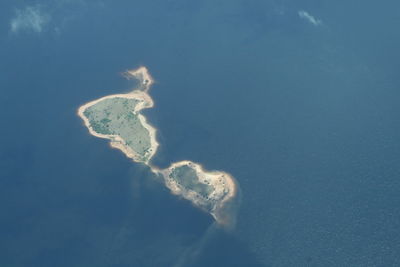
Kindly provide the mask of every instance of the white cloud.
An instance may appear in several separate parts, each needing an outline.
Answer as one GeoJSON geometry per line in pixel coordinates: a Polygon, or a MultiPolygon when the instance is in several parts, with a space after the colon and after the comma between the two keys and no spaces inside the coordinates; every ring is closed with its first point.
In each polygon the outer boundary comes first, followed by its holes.
{"type": "Polygon", "coordinates": [[[101,0],[55,0],[53,1],[47,1],[47,3],[31,5],[15,9],[15,12],[9,22],[10,28],[10,33],[15,34],[29,32],[39,34],[43,32],[60,35],[70,22],[77,19],[84,18],[86,13],[91,12],[95,8],[105,8],[105,3],[101,0]]]}
{"type": "Polygon", "coordinates": [[[322,24],[322,21],[309,14],[309,13],[303,10],[299,10],[301,11],[298,11],[298,14],[301,19],[303,19],[307,20],[307,21],[315,26],[318,26],[322,24]]]}
{"type": "Polygon", "coordinates": [[[50,20],[50,16],[43,11],[39,5],[34,6],[28,6],[23,9],[17,9],[14,16],[11,20],[10,25],[12,33],[17,33],[21,31],[30,31],[38,33],[41,33],[50,20]]]}

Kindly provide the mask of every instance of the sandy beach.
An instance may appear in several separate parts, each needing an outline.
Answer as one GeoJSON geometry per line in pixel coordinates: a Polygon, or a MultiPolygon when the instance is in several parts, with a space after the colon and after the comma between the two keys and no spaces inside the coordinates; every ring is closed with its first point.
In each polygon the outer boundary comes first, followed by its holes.
{"type": "Polygon", "coordinates": [[[128,79],[130,79],[134,78],[139,80],[144,87],[144,91],[147,92],[151,87],[154,82],[154,80],[150,74],[146,67],[142,66],[138,68],[133,70],[129,70],[122,74],[128,79]]]}

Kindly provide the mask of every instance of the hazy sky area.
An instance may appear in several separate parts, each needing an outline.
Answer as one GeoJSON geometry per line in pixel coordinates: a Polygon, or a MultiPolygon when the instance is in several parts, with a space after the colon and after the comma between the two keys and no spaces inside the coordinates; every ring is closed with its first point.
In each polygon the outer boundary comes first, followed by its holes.
{"type": "Polygon", "coordinates": [[[144,1],[76,0],[5,1],[0,2],[0,211],[0,266],[26,267],[115,266],[208,266],[400,266],[400,73],[400,15],[399,1],[236,0],[148,0],[144,1]],[[136,84],[123,78],[122,72],[145,65],[157,82],[149,92],[155,103],[154,108],[143,113],[158,131],[157,136],[160,146],[153,163],[161,168],[185,159],[200,163],[210,170],[224,170],[235,176],[242,189],[236,227],[230,231],[220,230],[210,216],[174,195],[144,166],[130,161],[120,151],[110,148],[107,141],[91,136],[76,113],[80,105],[106,95],[128,92],[136,84]]]}

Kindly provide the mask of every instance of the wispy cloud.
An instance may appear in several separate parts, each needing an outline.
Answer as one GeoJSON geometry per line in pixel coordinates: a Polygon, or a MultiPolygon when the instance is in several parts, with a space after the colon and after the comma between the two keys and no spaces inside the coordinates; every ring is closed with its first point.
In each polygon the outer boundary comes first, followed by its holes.
{"type": "Polygon", "coordinates": [[[322,24],[322,21],[318,19],[317,19],[313,16],[307,12],[303,10],[299,10],[301,11],[298,11],[298,14],[301,19],[303,19],[307,20],[307,21],[315,26],[318,26],[322,24]]]}
{"type": "Polygon", "coordinates": [[[103,0],[55,0],[53,1],[46,1],[46,3],[26,5],[16,8],[9,21],[10,33],[12,34],[27,33],[31,32],[37,34],[43,33],[60,35],[70,22],[84,18],[87,13],[95,10],[96,9],[102,9],[106,7],[103,0]]]}
{"type": "Polygon", "coordinates": [[[11,20],[10,25],[12,33],[17,33],[21,31],[29,31],[37,33],[41,33],[50,20],[50,15],[44,12],[39,5],[34,6],[28,6],[22,9],[18,9],[15,11],[15,15],[11,20]]]}

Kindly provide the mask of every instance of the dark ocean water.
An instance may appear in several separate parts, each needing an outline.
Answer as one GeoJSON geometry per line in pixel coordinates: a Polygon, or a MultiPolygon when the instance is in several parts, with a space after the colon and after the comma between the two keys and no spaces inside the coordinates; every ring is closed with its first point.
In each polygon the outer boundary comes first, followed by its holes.
{"type": "Polygon", "coordinates": [[[0,211],[0,266],[340,266],[400,266],[400,261],[400,99],[399,4],[395,1],[314,1],[252,0],[160,1],[71,1],[8,1],[0,4],[0,211]],[[90,136],[75,112],[81,104],[105,95],[128,91],[134,85],[121,77],[120,72],[143,65],[147,66],[157,82],[150,92],[157,106],[144,113],[158,130],[160,149],[153,163],[164,168],[173,162],[186,159],[201,163],[208,169],[224,170],[234,175],[241,186],[242,196],[236,229],[228,233],[215,227],[211,217],[172,195],[141,165],[132,163],[120,152],[109,147],[106,141],[90,136]],[[12,33],[9,23],[18,11],[27,6],[35,7],[51,18],[40,33],[28,30],[12,33]],[[323,22],[317,26],[297,15],[302,9],[323,22]]]}

